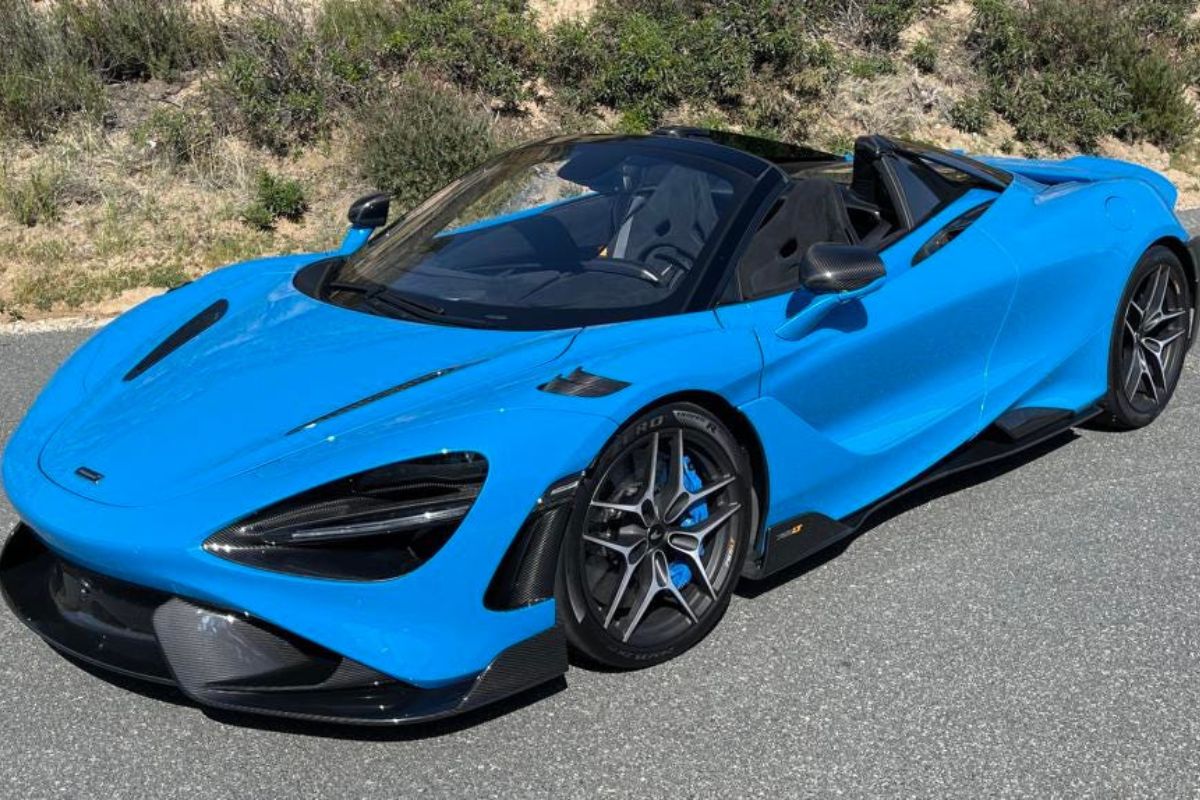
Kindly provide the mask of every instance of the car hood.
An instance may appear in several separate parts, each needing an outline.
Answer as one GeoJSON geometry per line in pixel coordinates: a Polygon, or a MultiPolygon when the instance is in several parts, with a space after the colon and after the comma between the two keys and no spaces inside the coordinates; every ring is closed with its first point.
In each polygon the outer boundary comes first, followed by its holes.
{"type": "MultiPolygon", "coordinates": [[[[314,442],[313,435],[292,435],[314,420],[344,415],[345,426],[361,422],[361,402],[384,392],[393,418],[400,399],[429,403],[447,379],[430,376],[452,369],[455,386],[467,379],[486,383],[499,369],[508,374],[552,360],[564,352],[577,331],[533,332],[484,330],[412,323],[333,307],[294,290],[289,283],[269,292],[233,292],[223,317],[137,377],[126,379],[129,369],[196,314],[215,302],[213,295],[192,289],[185,311],[152,331],[99,333],[98,346],[123,353],[94,380],[42,449],[38,463],[47,477],[68,490],[100,502],[123,506],[159,503],[283,457],[314,442]],[[104,342],[107,335],[124,341],[104,342]]],[[[321,436],[339,429],[339,425],[321,423],[321,436]]]]}

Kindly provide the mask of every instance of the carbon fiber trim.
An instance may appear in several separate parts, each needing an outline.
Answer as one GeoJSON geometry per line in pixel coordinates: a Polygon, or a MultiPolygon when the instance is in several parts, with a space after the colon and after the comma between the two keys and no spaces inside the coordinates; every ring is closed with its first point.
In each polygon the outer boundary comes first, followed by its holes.
{"type": "Polygon", "coordinates": [[[423,384],[452,373],[468,365],[459,365],[433,371],[388,388],[379,392],[336,409],[295,427],[288,431],[285,435],[290,436],[315,427],[320,424],[423,384]]]}
{"type": "Polygon", "coordinates": [[[559,376],[538,387],[541,391],[569,396],[591,398],[608,396],[624,389],[631,385],[630,383],[588,373],[581,368],[577,368],[567,376],[559,376]]]}
{"type": "Polygon", "coordinates": [[[1039,444],[1095,417],[1100,413],[1100,406],[1093,405],[1080,412],[1051,409],[1037,409],[1031,414],[1011,412],[971,441],[963,445],[928,470],[889,494],[838,521],[818,513],[807,513],[772,526],[765,532],[765,553],[753,563],[747,563],[742,576],[755,580],[766,578],[858,532],[875,512],[908,493],[960,472],[1009,457],[1039,444]]]}
{"type": "Polygon", "coordinates": [[[156,683],[172,683],[172,676],[154,638],[152,620],[154,609],[167,600],[169,595],[87,571],[56,557],[27,526],[20,524],[9,538],[0,557],[0,581],[5,601],[17,618],[54,647],[72,657],[124,675],[156,683]]]}
{"type": "Polygon", "coordinates": [[[16,616],[56,649],[95,666],[131,677],[179,687],[189,698],[207,707],[312,721],[374,725],[414,723],[463,713],[556,678],[567,670],[566,644],[560,629],[552,628],[507,648],[479,675],[437,688],[425,689],[407,684],[246,614],[211,607],[94,573],[56,556],[27,526],[19,525],[0,555],[0,589],[16,616]]]}
{"type": "Polygon", "coordinates": [[[127,373],[123,380],[128,382],[134,380],[183,345],[198,336],[222,318],[230,306],[226,300],[220,299],[202,311],[179,328],[156,347],[127,373]]]}
{"type": "Polygon", "coordinates": [[[516,694],[521,691],[557,678],[566,672],[569,666],[566,638],[560,627],[554,626],[505,650],[477,679],[475,684],[455,713],[460,713],[491,704],[516,694]]]}
{"type": "Polygon", "coordinates": [[[544,492],[520,529],[501,562],[485,594],[484,601],[486,607],[493,610],[510,610],[524,607],[553,597],[559,550],[565,528],[569,520],[580,476],[574,475],[556,482],[544,492]]]}
{"type": "Polygon", "coordinates": [[[860,289],[885,276],[886,270],[877,253],[862,246],[829,244],[822,243],[810,246],[801,263],[800,270],[803,285],[814,293],[836,293],[860,289]]]}

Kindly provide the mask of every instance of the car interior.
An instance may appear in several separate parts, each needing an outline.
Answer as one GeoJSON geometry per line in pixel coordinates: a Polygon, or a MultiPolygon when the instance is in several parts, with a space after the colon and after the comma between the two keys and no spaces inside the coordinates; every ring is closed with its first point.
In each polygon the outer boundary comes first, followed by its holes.
{"type": "Polygon", "coordinates": [[[857,244],[879,252],[976,184],[967,175],[920,160],[881,155],[872,137],[862,137],[856,142],[853,162],[832,159],[801,163],[788,170],[793,180],[764,219],[741,260],[737,275],[742,298],[754,299],[796,290],[800,286],[799,260],[811,245],[820,243],[857,244]]]}

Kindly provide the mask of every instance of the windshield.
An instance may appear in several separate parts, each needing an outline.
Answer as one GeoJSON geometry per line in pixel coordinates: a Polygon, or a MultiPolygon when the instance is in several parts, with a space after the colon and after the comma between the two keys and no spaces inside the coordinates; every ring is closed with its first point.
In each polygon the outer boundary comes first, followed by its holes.
{"type": "Polygon", "coordinates": [[[331,302],[430,321],[521,328],[565,327],[682,312],[727,218],[735,212],[750,179],[718,162],[637,139],[605,139],[536,144],[510,152],[441,190],[350,258],[331,276],[323,293],[331,302]]]}

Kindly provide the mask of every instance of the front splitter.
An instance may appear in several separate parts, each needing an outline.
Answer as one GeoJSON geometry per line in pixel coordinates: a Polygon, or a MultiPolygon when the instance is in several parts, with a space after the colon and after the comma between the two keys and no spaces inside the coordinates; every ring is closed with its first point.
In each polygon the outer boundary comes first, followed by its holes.
{"type": "Polygon", "coordinates": [[[18,526],[0,554],[0,585],[6,602],[19,619],[53,647],[91,665],[132,678],[175,686],[200,705],[226,710],[324,722],[367,725],[396,725],[423,722],[461,714],[511,696],[562,675],[567,669],[566,643],[560,628],[554,627],[505,649],[477,676],[436,688],[417,687],[379,672],[244,613],[218,608],[112,578],[80,567],[50,550],[30,527],[18,526]]]}

